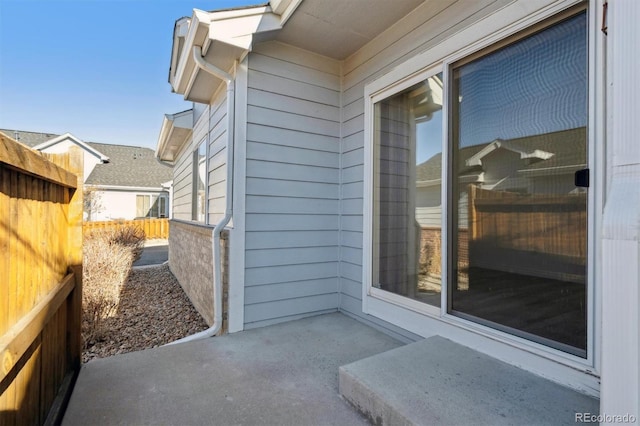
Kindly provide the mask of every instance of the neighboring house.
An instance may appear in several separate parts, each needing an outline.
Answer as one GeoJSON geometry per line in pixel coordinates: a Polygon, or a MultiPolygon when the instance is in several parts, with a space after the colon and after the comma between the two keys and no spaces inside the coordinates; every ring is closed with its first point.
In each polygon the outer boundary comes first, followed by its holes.
{"type": "Polygon", "coordinates": [[[233,332],[338,310],[407,341],[439,335],[601,399],[601,413],[638,415],[640,396],[639,280],[640,238],[640,88],[637,84],[640,2],[592,0],[368,1],[278,0],[264,6],[208,12],[198,10],[175,24],[169,81],[174,91],[193,103],[193,111],[165,117],[156,155],[174,164],[174,198],[170,245],[170,266],[198,309],[212,322],[212,271],[226,270],[228,300],[226,325],[233,332]],[[210,241],[215,227],[229,234],[226,251],[210,241]],[[201,173],[202,158],[206,158],[206,174],[201,173]]]}
{"type": "Polygon", "coordinates": [[[78,146],[83,149],[84,159],[85,205],[85,220],[93,221],[123,219],[169,217],[170,191],[172,171],[171,167],[158,161],[152,149],[141,147],[85,142],[68,133],[61,135],[14,130],[0,129],[1,132],[34,149],[47,153],[59,153],[66,152],[70,146],[78,146]]]}

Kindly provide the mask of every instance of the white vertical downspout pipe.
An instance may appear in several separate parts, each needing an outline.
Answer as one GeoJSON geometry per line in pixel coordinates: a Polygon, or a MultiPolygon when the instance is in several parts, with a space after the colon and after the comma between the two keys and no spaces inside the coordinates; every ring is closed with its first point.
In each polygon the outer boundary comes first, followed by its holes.
{"type": "Polygon", "coordinates": [[[234,148],[235,136],[234,132],[235,126],[235,80],[230,74],[205,61],[200,46],[193,46],[193,57],[197,66],[204,71],[226,82],[227,88],[227,109],[226,113],[227,125],[227,143],[226,147],[227,159],[226,193],[225,198],[225,214],[222,220],[217,223],[212,232],[213,270],[214,321],[210,328],[201,332],[191,335],[170,343],[171,344],[181,343],[215,336],[222,329],[222,284],[220,238],[222,232],[233,216],[233,192],[234,148]]]}

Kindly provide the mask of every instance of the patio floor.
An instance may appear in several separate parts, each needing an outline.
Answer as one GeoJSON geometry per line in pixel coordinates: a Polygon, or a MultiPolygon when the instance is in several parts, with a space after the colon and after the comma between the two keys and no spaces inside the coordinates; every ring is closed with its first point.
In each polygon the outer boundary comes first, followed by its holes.
{"type": "Polygon", "coordinates": [[[369,423],[338,395],[338,367],[401,346],[401,342],[339,313],[333,313],[224,336],[126,354],[89,362],[82,367],[62,425],[164,424],[171,425],[230,424],[353,425],[369,423]]]}

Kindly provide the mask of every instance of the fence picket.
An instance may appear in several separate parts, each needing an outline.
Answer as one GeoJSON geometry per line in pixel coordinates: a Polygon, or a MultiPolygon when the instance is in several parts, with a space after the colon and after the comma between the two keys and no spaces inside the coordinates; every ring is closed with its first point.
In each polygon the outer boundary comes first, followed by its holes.
{"type": "Polygon", "coordinates": [[[64,377],[78,372],[79,364],[82,242],[81,223],[82,188],[82,156],[79,151],[49,156],[51,160],[8,137],[0,134],[0,250],[4,254],[0,258],[0,424],[42,424],[48,416],[57,393],[61,392],[64,377]],[[67,275],[70,268],[75,272],[67,275]]]}
{"type": "Polygon", "coordinates": [[[147,239],[168,239],[168,219],[164,218],[160,218],[158,219],[148,219],[126,220],[101,221],[89,222],[85,222],[83,225],[83,232],[85,236],[90,232],[106,230],[113,230],[128,226],[134,226],[142,229],[145,233],[147,239]]]}

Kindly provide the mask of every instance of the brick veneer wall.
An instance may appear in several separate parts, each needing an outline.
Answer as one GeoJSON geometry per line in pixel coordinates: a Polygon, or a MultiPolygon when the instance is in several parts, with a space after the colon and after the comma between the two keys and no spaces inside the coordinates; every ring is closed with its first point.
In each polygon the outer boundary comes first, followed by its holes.
{"type": "MultiPolygon", "coordinates": [[[[169,266],[171,271],[177,279],[194,306],[208,324],[212,325],[214,317],[213,280],[212,227],[199,224],[172,220],[169,223],[169,266]]],[[[226,331],[228,284],[228,231],[223,231],[220,242],[222,251],[223,305],[223,331],[226,331]]]]}

